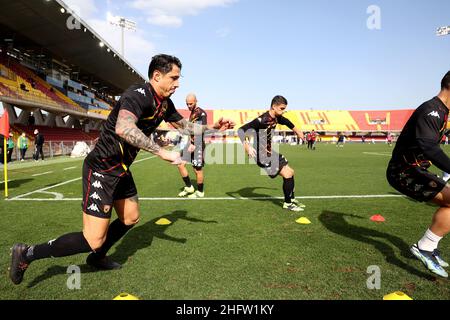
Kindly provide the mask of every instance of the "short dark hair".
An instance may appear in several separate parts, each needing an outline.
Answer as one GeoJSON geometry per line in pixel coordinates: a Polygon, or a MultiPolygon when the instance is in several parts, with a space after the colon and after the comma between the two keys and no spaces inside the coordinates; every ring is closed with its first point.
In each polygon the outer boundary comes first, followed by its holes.
{"type": "Polygon", "coordinates": [[[149,66],[148,74],[149,80],[152,79],[154,72],[157,71],[161,72],[162,74],[166,74],[172,71],[174,65],[178,66],[181,70],[182,66],[182,65],[180,61],[177,57],[164,54],[160,54],[153,57],[151,62],[149,66]]]}
{"type": "Polygon", "coordinates": [[[450,70],[444,77],[441,82],[441,90],[448,89],[446,90],[450,89],[450,70]]]}
{"type": "Polygon", "coordinates": [[[272,100],[271,105],[272,108],[275,105],[280,105],[285,104],[283,105],[288,105],[288,103],[287,99],[280,95],[275,96],[272,100]]]}

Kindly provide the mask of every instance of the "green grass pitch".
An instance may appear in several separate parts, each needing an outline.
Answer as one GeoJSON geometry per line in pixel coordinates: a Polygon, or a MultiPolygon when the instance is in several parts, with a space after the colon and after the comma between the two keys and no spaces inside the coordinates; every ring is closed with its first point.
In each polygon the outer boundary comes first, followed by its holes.
{"type": "MultiPolygon", "coordinates": [[[[392,148],[384,144],[374,145],[347,144],[343,149],[322,143],[314,152],[298,146],[280,146],[295,172],[296,196],[307,206],[304,212],[292,213],[281,208],[282,178],[272,179],[262,175],[257,165],[208,165],[205,169],[206,197],[211,199],[180,201],[175,199],[183,183],[176,168],[144,152],[139,155],[140,162],[131,167],[141,199],[141,222],[110,250],[111,257],[124,265],[120,271],[98,272],[85,264],[86,255],[36,261],[31,264],[21,285],[14,286],[7,277],[10,260],[9,250],[14,242],[41,243],[67,233],[81,230],[81,160],[59,159],[38,163],[20,163],[12,165],[9,172],[11,201],[0,200],[0,265],[3,275],[0,279],[0,299],[110,299],[125,291],[144,299],[249,299],[297,300],[308,299],[359,299],[380,300],[385,295],[395,291],[403,291],[415,299],[450,299],[450,287],[447,280],[434,277],[409,252],[409,246],[420,238],[429,226],[435,207],[399,197],[385,180],[385,170],[392,148]],[[367,289],[368,266],[378,266],[381,271],[381,289],[367,289]],[[69,290],[67,267],[77,265],[81,271],[81,289],[69,290]],[[386,219],[385,223],[371,222],[370,216],[381,213],[386,219]],[[159,226],[154,223],[163,216],[173,222],[168,226],[159,226]],[[299,217],[307,217],[313,224],[303,225],[295,223],[299,217]],[[379,197],[341,197],[358,195],[379,197]]],[[[444,258],[450,259],[450,242],[445,238],[440,245],[444,258]]]]}

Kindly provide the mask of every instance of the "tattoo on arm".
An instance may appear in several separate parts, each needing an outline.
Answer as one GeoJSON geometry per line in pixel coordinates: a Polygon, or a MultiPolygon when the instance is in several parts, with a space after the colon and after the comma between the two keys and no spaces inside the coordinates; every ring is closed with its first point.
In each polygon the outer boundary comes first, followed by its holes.
{"type": "Polygon", "coordinates": [[[160,151],[161,147],[150,138],[145,135],[136,125],[138,120],[136,116],[132,113],[126,110],[121,109],[119,113],[116,125],[116,133],[129,144],[154,154],[160,151]]]}
{"type": "Polygon", "coordinates": [[[205,131],[209,130],[209,127],[205,125],[201,125],[190,122],[185,119],[183,119],[177,122],[173,122],[172,124],[181,134],[186,135],[199,135],[205,133],[205,131]]]}

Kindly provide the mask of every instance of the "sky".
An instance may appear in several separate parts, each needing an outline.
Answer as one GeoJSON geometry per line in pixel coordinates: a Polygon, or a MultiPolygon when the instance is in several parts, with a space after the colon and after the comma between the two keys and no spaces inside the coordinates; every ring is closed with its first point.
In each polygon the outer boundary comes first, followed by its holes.
{"type": "Polygon", "coordinates": [[[450,36],[437,37],[436,32],[438,27],[450,25],[450,0],[308,0],[64,0],[111,45],[120,52],[121,30],[108,24],[107,16],[121,16],[137,22],[137,31],[125,33],[125,58],[142,74],[147,75],[148,65],[153,55],[163,53],[177,56],[183,63],[181,86],[171,98],[177,107],[184,108],[186,94],[196,92],[200,106],[207,109],[267,109],[274,95],[284,95],[289,102],[289,110],[370,110],[415,108],[438,93],[442,77],[450,68],[450,36]]]}

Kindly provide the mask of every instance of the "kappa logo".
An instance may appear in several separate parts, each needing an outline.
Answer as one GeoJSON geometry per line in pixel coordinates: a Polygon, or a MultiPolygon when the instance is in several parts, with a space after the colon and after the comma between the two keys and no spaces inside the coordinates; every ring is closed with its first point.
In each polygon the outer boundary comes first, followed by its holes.
{"type": "Polygon", "coordinates": [[[89,208],[88,206],[88,210],[90,210],[96,212],[100,212],[97,205],[96,204],[92,204],[89,208]]]}
{"type": "Polygon", "coordinates": [[[137,89],[135,91],[145,96],[146,96],[145,90],[141,88],[137,89]]]}
{"type": "Polygon", "coordinates": [[[92,183],[92,186],[98,189],[103,189],[102,184],[101,185],[100,181],[94,181],[96,182],[92,183]]]}
{"type": "Polygon", "coordinates": [[[101,201],[102,200],[99,195],[95,192],[93,193],[95,194],[93,194],[89,197],[96,200],[100,200],[101,201]]]}
{"type": "Polygon", "coordinates": [[[99,178],[104,178],[104,176],[103,175],[96,172],[94,172],[93,175],[99,178]]]}
{"type": "Polygon", "coordinates": [[[436,117],[440,119],[440,117],[437,111],[434,111],[430,113],[429,112],[428,116],[436,117]]]}

